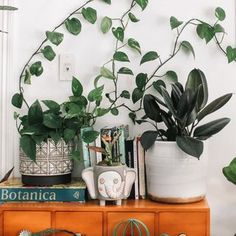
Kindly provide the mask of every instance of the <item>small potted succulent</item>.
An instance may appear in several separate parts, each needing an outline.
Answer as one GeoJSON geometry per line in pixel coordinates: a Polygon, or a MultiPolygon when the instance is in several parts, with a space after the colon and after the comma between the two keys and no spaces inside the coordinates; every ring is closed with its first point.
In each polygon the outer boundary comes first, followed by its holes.
{"type": "Polygon", "coordinates": [[[221,108],[229,101],[232,95],[231,93],[222,96],[207,104],[208,98],[208,89],[206,77],[202,71],[198,69],[194,69],[189,74],[185,87],[181,83],[177,82],[172,84],[170,93],[165,87],[165,83],[159,83],[156,96],[149,94],[145,95],[143,103],[144,107],[145,115],[138,123],[147,122],[153,126],[153,129],[144,132],[141,137],[141,142],[144,148],[147,152],[146,158],[147,188],[149,196],[154,200],[166,202],[191,202],[200,200],[205,196],[206,188],[206,182],[205,180],[207,159],[204,150],[205,139],[206,140],[220,131],[229,123],[230,118],[221,118],[202,124],[201,123],[204,118],[221,108]]]}
{"type": "Polygon", "coordinates": [[[103,138],[102,137],[102,141],[105,147],[103,149],[102,147],[88,146],[88,148],[97,152],[101,152],[104,156],[104,160],[100,162],[96,165],[92,167],[87,168],[82,171],[82,177],[86,183],[90,195],[92,199],[100,199],[100,205],[103,206],[105,205],[105,201],[116,201],[116,205],[121,205],[121,200],[126,198],[130,195],[131,188],[135,180],[136,173],[134,169],[128,167],[120,161],[120,155],[114,154],[113,147],[119,139],[120,134],[117,134],[112,141],[108,141],[103,138]]]}

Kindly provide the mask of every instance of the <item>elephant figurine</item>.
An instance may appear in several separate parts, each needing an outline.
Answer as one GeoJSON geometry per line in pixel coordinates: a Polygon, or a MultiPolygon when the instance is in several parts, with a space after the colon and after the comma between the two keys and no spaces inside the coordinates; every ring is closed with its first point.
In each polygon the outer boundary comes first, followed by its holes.
{"type": "Polygon", "coordinates": [[[116,201],[116,205],[121,205],[121,201],[129,196],[131,189],[136,177],[136,173],[134,169],[129,168],[125,165],[117,166],[103,166],[95,165],[97,166],[87,168],[82,171],[82,177],[86,184],[90,195],[92,199],[100,199],[100,206],[105,206],[105,202],[110,200],[116,201]]]}

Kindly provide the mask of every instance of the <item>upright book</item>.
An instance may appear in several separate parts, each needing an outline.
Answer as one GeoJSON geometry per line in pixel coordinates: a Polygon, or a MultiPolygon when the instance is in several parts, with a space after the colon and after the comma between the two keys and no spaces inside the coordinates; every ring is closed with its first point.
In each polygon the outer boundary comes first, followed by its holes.
{"type": "Polygon", "coordinates": [[[86,185],[83,180],[79,179],[74,179],[71,184],[67,184],[48,186],[23,186],[19,178],[12,178],[0,184],[0,202],[25,201],[53,202],[57,201],[64,202],[85,202],[85,193],[86,185]]]}

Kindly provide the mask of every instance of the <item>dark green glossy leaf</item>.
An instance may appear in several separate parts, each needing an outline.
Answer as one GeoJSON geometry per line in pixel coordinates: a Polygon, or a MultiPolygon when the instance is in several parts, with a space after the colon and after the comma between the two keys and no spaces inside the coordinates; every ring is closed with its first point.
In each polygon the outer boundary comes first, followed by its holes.
{"type": "Polygon", "coordinates": [[[140,100],[143,96],[144,92],[139,89],[140,88],[135,88],[132,93],[132,99],[133,103],[135,103],[140,100]]]}
{"type": "Polygon", "coordinates": [[[72,83],[72,87],[71,87],[73,95],[77,97],[80,97],[82,95],[83,91],[83,87],[79,80],[74,77],[73,78],[72,83]]]}
{"type": "Polygon", "coordinates": [[[229,165],[223,168],[223,173],[224,175],[227,179],[229,181],[236,185],[236,158],[234,158],[230,163],[229,165]]]}
{"type": "Polygon", "coordinates": [[[129,62],[129,58],[128,58],[127,54],[121,51],[118,51],[114,53],[113,58],[114,60],[124,62],[129,62]]]}
{"type": "Polygon", "coordinates": [[[172,83],[171,98],[173,102],[174,107],[177,109],[178,104],[183,92],[179,87],[178,84],[180,83],[174,83],[173,85],[172,83]]]}
{"type": "Polygon", "coordinates": [[[141,60],[140,65],[146,62],[155,60],[160,56],[156,53],[158,52],[152,51],[147,52],[144,56],[143,56],[141,60]]]}
{"type": "Polygon", "coordinates": [[[4,10],[5,12],[5,10],[9,11],[13,11],[18,10],[18,8],[10,6],[9,6],[3,5],[5,6],[0,6],[0,10],[4,10]]]}
{"type": "Polygon", "coordinates": [[[112,20],[108,17],[106,16],[102,19],[100,27],[101,30],[104,34],[108,32],[112,26],[112,20]]]}
{"type": "Polygon", "coordinates": [[[73,150],[71,153],[71,159],[78,162],[79,163],[81,163],[83,156],[82,158],[81,154],[79,150],[73,150]]]}
{"type": "Polygon", "coordinates": [[[230,121],[230,119],[228,118],[221,118],[207,123],[203,125],[197,127],[194,131],[194,137],[200,138],[203,137],[203,138],[208,137],[206,138],[210,137],[215,134],[222,130],[230,121]]]}
{"type": "Polygon", "coordinates": [[[122,42],[123,42],[124,38],[124,32],[123,28],[119,27],[115,28],[113,26],[112,31],[112,32],[116,39],[117,39],[122,42]]]}
{"type": "Polygon", "coordinates": [[[141,139],[140,139],[142,146],[145,149],[143,150],[148,150],[149,148],[153,146],[158,136],[158,132],[157,131],[153,131],[149,130],[151,131],[146,131],[141,135],[141,139]]]}
{"type": "Polygon", "coordinates": [[[82,26],[80,20],[77,18],[70,18],[72,19],[67,19],[65,23],[66,28],[70,33],[74,35],[78,35],[81,31],[82,26]]]}
{"type": "Polygon", "coordinates": [[[131,112],[128,114],[130,119],[131,119],[134,124],[135,124],[136,116],[137,115],[133,112],[131,112]]]}
{"type": "Polygon", "coordinates": [[[174,107],[173,103],[170,96],[167,91],[164,87],[161,87],[162,91],[162,96],[165,102],[165,103],[169,110],[172,114],[175,118],[176,116],[176,111],[174,107]]]}
{"type": "Polygon", "coordinates": [[[203,24],[199,24],[196,29],[198,35],[201,39],[205,39],[206,43],[210,42],[213,38],[215,34],[214,29],[214,27],[212,27],[205,23],[201,23],[203,24]]]}
{"type": "Polygon", "coordinates": [[[61,140],[62,136],[62,134],[60,133],[55,131],[51,131],[49,134],[49,135],[53,140],[55,143],[56,144],[61,140]]]}
{"type": "Polygon", "coordinates": [[[203,142],[199,140],[195,139],[191,137],[185,136],[177,136],[176,140],[177,144],[180,148],[182,150],[186,153],[190,155],[199,159],[203,151],[203,142]]]}
{"type": "Polygon", "coordinates": [[[172,81],[174,83],[178,82],[178,77],[175,71],[170,71],[172,70],[166,72],[166,77],[172,81]]]}
{"type": "Polygon", "coordinates": [[[136,39],[131,38],[129,39],[128,40],[128,46],[134,49],[140,53],[141,55],[141,51],[140,44],[137,42],[139,41],[134,40],[136,39]]]}
{"type": "Polygon", "coordinates": [[[128,15],[130,20],[132,20],[130,21],[135,23],[139,21],[141,21],[137,18],[136,17],[136,16],[130,12],[128,15]]]}
{"type": "Polygon", "coordinates": [[[43,52],[44,57],[50,61],[52,61],[55,57],[56,55],[51,46],[47,45],[49,46],[45,46],[44,49],[41,50],[42,54],[43,52]]]}
{"type": "Polygon", "coordinates": [[[216,99],[209,104],[202,110],[200,112],[197,117],[199,122],[201,120],[204,118],[204,117],[216,111],[222,107],[231,99],[232,95],[232,93],[228,93],[230,94],[226,94],[216,99]]]}
{"type": "Polygon", "coordinates": [[[179,21],[176,17],[172,16],[170,18],[170,25],[172,30],[178,27],[182,24],[183,24],[183,21],[179,21]]]}
{"type": "Polygon", "coordinates": [[[38,61],[34,63],[30,66],[30,74],[33,75],[37,76],[37,77],[41,75],[43,73],[43,69],[41,61],[38,61]]]}
{"type": "Polygon", "coordinates": [[[60,116],[59,118],[59,116],[54,114],[55,113],[46,113],[48,114],[44,114],[43,117],[43,123],[46,127],[55,129],[60,128],[62,124],[62,120],[60,116]]]}
{"type": "Polygon", "coordinates": [[[71,118],[76,117],[83,112],[84,108],[84,106],[80,104],[72,103],[74,102],[68,102],[67,106],[67,110],[68,109],[66,114],[66,118],[71,118]]]}
{"type": "Polygon", "coordinates": [[[236,48],[231,48],[233,47],[229,46],[226,48],[227,57],[228,61],[228,63],[230,63],[236,60],[236,48]]]}
{"type": "Polygon", "coordinates": [[[214,33],[225,33],[225,29],[219,24],[216,24],[214,27],[214,33]]]}
{"type": "Polygon", "coordinates": [[[61,33],[57,32],[53,32],[47,31],[46,34],[48,40],[53,44],[57,45],[57,46],[63,41],[64,35],[61,33]]]}
{"type": "Polygon", "coordinates": [[[152,84],[155,89],[160,93],[161,93],[161,87],[167,88],[166,87],[166,85],[164,81],[159,79],[159,80],[153,82],[153,84],[152,84]]]}
{"type": "Polygon", "coordinates": [[[98,107],[100,108],[97,108],[96,113],[97,116],[99,117],[103,116],[109,112],[111,110],[103,108],[102,108],[98,107]]]}
{"type": "Polygon", "coordinates": [[[104,2],[108,4],[111,4],[111,0],[101,0],[104,2]]]}
{"type": "Polygon", "coordinates": [[[83,132],[82,139],[84,142],[88,144],[93,142],[94,141],[95,141],[99,134],[99,132],[92,130],[88,131],[83,132]]]}
{"type": "Polygon", "coordinates": [[[37,160],[36,159],[36,144],[34,140],[29,136],[27,135],[25,135],[20,138],[20,146],[25,154],[33,161],[37,160]]]}
{"type": "Polygon", "coordinates": [[[137,87],[141,90],[145,87],[147,79],[148,79],[147,74],[141,73],[139,73],[136,77],[136,83],[137,87]]]}
{"type": "Polygon", "coordinates": [[[70,142],[69,141],[73,140],[76,134],[76,131],[72,129],[66,128],[63,133],[63,138],[66,143],[70,142]]]}
{"type": "Polygon", "coordinates": [[[59,112],[60,110],[60,105],[56,102],[52,100],[44,100],[42,101],[49,109],[50,110],[53,112],[59,112]]]}
{"type": "Polygon", "coordinates": [[[114,108],[111,109],[111,113],[115,116],[117,116],[119,114],[119,110],[118,109],[114,107],[114,108]]]}
{"type": "Polygon", "coordinates": [[[148,3],[148,0],[135,0],[135,1],[141,8],[143,10],[147,7],[148,3]]]}
{"type": "Polygon", "coordinates": [[[181,45],[185,50],[187,53],[190,52],[191,52],[194,58],[195,58],[195,53],[193,48],[191,44],[187,41],[183,41],[181,44],[181,45]]]}
{"type": "Polygon", "coordinates": [[[130,99],[130,92],[126,90],[123,90],[120,96],[127,99],[130,99]]]}
{"type": "Polygon", "coordinates": [[[38,124],[43,122],[43,114],[41,106],[38,100],[36,100],[30,107],[28,111],[28,123],[31,125],[38,124]]]}
{"type": "Polygon", "coordinates": [[[15,94],[14,94],[11,100],[12,105],[18,108],[21,108],[23,103],[23,94],[21,93],[17,93],[15,94]]]}
{"type": "Polygon", "coordinates": [[[90,7],[86,8],[83,8],[82,10],[82,14],[84,18],[85,19],[89,22],[93,24],[96,22],[97,18],[97,14],[96,10],[90,7]]]}
{"type": "Polygon", "coordinates": [[[215,16],[216,16],[218,20],[223,21],[225,19],[226,15],[224,9],[220,8],[222,7],[217,7],[215,10],[215,16]]]}
{"type": "Polygon", "coordinates": [[[25,70],[24,80],[24,84],[31,84],[31,75],[28,69],[25,70]]]}
{"type": "Polygon", "coordinates": [[[115,78],[115,77],[111,71],[105,67],[101,67],[100,69],[100,73],[102,77],[114,80],[115,78]]]}
{"type": "Polygon", "coordinates": [[[134,75],[131,69],[130,69],[126,67],[122,67],[122,69],[121,67],[117,73],[120,74],[125,74],[134,75]]]}

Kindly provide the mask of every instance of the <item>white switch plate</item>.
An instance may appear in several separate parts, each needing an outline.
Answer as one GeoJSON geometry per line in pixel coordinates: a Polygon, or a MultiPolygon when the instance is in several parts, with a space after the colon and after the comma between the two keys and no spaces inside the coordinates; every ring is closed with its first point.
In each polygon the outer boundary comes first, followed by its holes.
{"type": "Polygon", "coordinates": [[[60,54],[59,59],[59,80],[64,81],[71,81],[74,75],[75,65],[75,58],[73,54],[60,54]]]}

